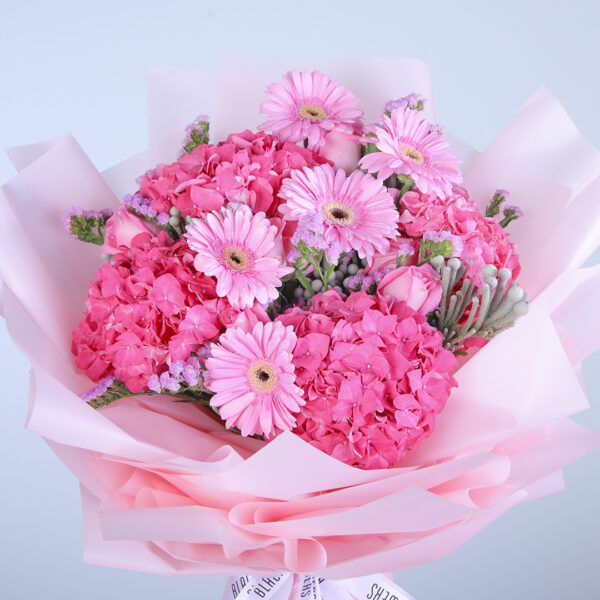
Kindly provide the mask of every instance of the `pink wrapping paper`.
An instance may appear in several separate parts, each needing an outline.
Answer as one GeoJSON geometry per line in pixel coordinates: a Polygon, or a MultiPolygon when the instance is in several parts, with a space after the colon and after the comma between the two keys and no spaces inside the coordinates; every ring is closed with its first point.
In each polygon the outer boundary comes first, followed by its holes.
{"type": "MultiPolygon", "coordinates": [[[[556,99],[546,90],[539,91],[480,155],[458,140],[454,143],[464,160],[466,185],[482,203],[496,187],[508,188],[527,216],[514,224],[523,265],[522,283],[533,299],[529,314],[470,359],[456,374],[458,385],[433,434],[396,469],[363,471],[334,460],[288,432],[268,444],[231,434],[200,408],[159,397],[126,399],[95,412],[77,397],[90,383],[74,369],[69,350],[71,330],[82,314],[86,285],[100,262],[96,247],[86,247],[63,233],[59,216],[73,204],[93,209],[117,204],[117,196],[133,189],[140,170],[174,157],[184,125],[200,112],[214,113],[213,140],[229,131],[258,125],[257,103],[266,84],[280,74],[284,67],[248,61],[226,61],[217,75],[154,69],[150,74],[150,148],[101,175],[70,136],[9,151],[18,173],[0,192],[0,273],[3,284],[2,309],[11,336],[32,364],[27,428],[40,434],[80,481],[85,525],[85,560],[96,564],[166,574],[257,574],[288,571],[339,579],[411,567],[444,556],[512,507],[562,488],[561,469],[599,443],[599,436],[568,419],[588,406],[581,380],[580,362],[600,346],[600,324],[583,318],[600,300],[600,267],[581,267],[600,242],[600,154],[581,137],[556,99]]],[[[391,60],[317,64],[363,97],[368,118],[384,99],[415,91],[431,97],[428,70],[419,60],[391,60]]]]}

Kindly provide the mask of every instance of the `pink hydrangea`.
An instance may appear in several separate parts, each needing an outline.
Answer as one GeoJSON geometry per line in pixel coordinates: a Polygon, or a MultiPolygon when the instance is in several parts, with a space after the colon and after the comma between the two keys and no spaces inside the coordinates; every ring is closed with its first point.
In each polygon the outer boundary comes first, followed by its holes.
{"type": "Polygon", "coordinates": [[[205,212],[219,209],[229,202],[246,204],[255,212],[265,212],[269,217],[276,215],[280,201],[277,197],[282,179],[288,176],[291,170],[327,162],[315,154],[290,142],[283,142],[263,132],[254,133],[247,130],[238,134],[232,134],[223,142],[216,145],[202,144],[172,163],[159,165],[141,178],[139,194],[150,201],[150,207],[158,213],[168,213],[172,207],[178,208],[184,216],[199,217],[205,212]]]}
{"type": "Polygon", "coordinates": [[[139,234],[131,240],[131,248],[122,246],[114,257],[114,262],[104,264],[89,287],[85,316],[72,334],[72,350],[76,363],[94,382],[112,374],[134,392],[147,391],[148,376],[166,371],[170,362],[177,360],[185,360],[203,344],[216,338],[236,317],[231,314],[232,308],[226,300],[217,298],[215,280],[197,272],[193,268],[194,256],[183,239],[175,242],[163,231],[156,238],[148,233],[139,234]]]}
{"type": "Polygon", "coordinates": [[[493,264],[499,269],[505,267],[511,269],[515,278],[521,269],[516,249],[507,232],[495,219],[483,216],[464,188],[455,186],[451,195],[444,199],[414,191],[409,192],[402,196],[399,228],[401,235],[419,239],[427,232],[449,232],[460,237],[463,247],[460,259],[467,268],[467,276],[477,283],[481,283],[481,269],[486,264],[493,264]]]}
{"type": "Polygon", "coordinates": [[[442,347],[442,334],[427,323],[426,317],[393,298],[359,292],[342,299],[334,290],[313,296],[311,305],[305,309],[293,307],[277,319],[285,324],[293,326],[298,339],[294,352],[296,383],[303,389],[306,402],[297,417],[296,433],[319,449],[350,465],[366,468],[386,468],[398,464],[410,450],[431,433],[437,415],[444,407],[451,390],[456,384],[451,373],[456,366],[456,358],[442,347]]]}

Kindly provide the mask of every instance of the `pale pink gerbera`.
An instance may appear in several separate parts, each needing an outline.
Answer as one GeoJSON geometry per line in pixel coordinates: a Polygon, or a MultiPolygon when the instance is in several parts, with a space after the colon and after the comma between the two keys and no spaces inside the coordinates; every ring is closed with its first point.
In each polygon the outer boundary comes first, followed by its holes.
{"type": "Polygon", "coordinates": [[[335,130],[347,133],[353,133],[362,116],[362,112],[358,107],[358,99],[337,82],[330,79],[325,75],[317,71],[287,72],[282,83],[273,83],[267,89],[267,98],[261,106],[261,111],[269,117],[260,127],[265,130],[272,130],[281,140],[296,142],[308,140],[308,148],[312,150],[317,149],[324,143],[325,135],[330,131],[335,130]]]}
{"type": "Polygon", "coordinates": [[[385,179],[394,174],[401,174],[410,176],[420,191],[444,198],[452,194],[452,184],[458,184],[463,180],[457,165],[461,162],[448,151],[449,144],[418,111],[397,108],[389,116],[383,115],[383,126],[377,125],[371,128],[374,138],[368,138],[380,151],[369,154],[362,158],[360,165],[372,173],[378,173],[379,178],[385,179]]]}
{"type": "Polygon", "coordinates": [[[237,427],[244,436],[260,434],[270,436],[278,431],[284,431],[293,428],[296,422],[294,413],[298,413],[304,402],[301,389],[295,385],[295,370],[293,362],[293,352],[297,339],[292,326],[285,326],[279,322],[257,322],[249,333],[240,328],[229,328],[220,338],[218,344],[213,345],[210,358],[206,360],[206,386],[215,393],[210,402],[212,406],[218,409],[228,428],[237,427]]]}
{"type": "Polygon", "coordinates": [[[302,221],[309,217],[322,219],[325,241],[331,246],[338,247],[342,253],[356,250],[359,256],[371,262],[375,252],[385,254],[389,249],[389,241],[396,238],[396,224],[399,218],[393,197],[380,181],[361,171],[356,171],[347,177],[343,169],[335,170],[330,164],[293,171],[289,179],[284,180],[279,194],[286,202],[280,206],[280,211],[288,221],[302,221]]]}
{"type": "Polygon", "coordinates": [[[276,242],[277,228],[261,213],[253,214],[247,206],[241,206],[236,208],[226,208],[206,214],[202,219],[194,219],[187,229],[186,235],[190,248],[197,253],[193,264],[197,271],[216,278],[216,293],[222,297],[226,297],[233,306],[244,308],[252,306],[255,300],[263,304],[278,298],[277,288],[281,286],[281,277],[293,271],[291,267],[283,265],[282,257],[278,255],[276,242]]]}

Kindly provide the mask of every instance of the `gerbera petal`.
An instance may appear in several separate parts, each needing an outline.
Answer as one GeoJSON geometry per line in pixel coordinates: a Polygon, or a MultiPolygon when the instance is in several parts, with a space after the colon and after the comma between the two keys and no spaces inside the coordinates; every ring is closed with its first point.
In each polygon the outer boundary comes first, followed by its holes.
{"type": "Polygon", "coordinates": [[[235,327],[228,329],[211,349],[211,357],[207,358],[205,382],[209,390],[215,393],[211,400],[211,405],[218,408],[228,427],[238,427],[244,435],[269,435],[273,432],[292,428],[295,424],[295,414],[304,403],[302,392],[294,383],[295,378],[291,352],[296,345],[296,336],[291,326],[286,327],[281,322],[257,322],[251,332],[235,327]]]}
{"type": "Polygon", "coordinates": [[[352,133],[361,122],[362,112],[358,107],[358,100],[343,86],[317,71],[290,71],[284,76],[283,84],[271,84],[267,89],[267,96],[261,107],[261,112],[269,117],[260,127],[276,133],[281,140],[296,142],[307,140],[309,149],[318,149],[323,145],[326,132],[333,130],[352,133]]]}
{"type": "Polygon", "coordinates": [[[361,159],[360,166],[372,173],[377,173],[379,178],[384,179],[395,173],[410,176],[419,190],[425,193],[431,193],[443,198],[451,194],[453,184],[462,182],[462,176],[457,167],[460,161],[448,151],[449,145],[439,132],[433,130],[430,123],[417,111],[407,108],[394,108],[389,115],[382,115],[382,125],[373,128],[374,138],[370,139],[380,152],[370,153],[361,159]]]}
{"type": "Polygon", "coordinates": [[[219,296],[226,297],[233,306],[240,308],[250,308],[256,301],[265,303],[278,297],[277,288],[281,286],[281,278],[291,270],[283,264],[283,256],[274,255],[278,230],[263,213],[253,214],[249,207],[241,206],[235,208],[229,207],[206,214],[202,219],[195,219],[188,228],[185,234],[191,249],[196,253],[194,264],[198,271],[217,279],[216,291],[219,296]]]}
{"type": "Polygon", "coordinates": [[[387,252],[390,240],[396,239],[397,231],[396,225],[399,218],[393,197],[381,181],[366,173],[357,170],[347,177],[342,169],[335,170],[331,165],[322,165],[314,168],[305,168],[301,171],[293,171],[289,179],[284,180],[279,195],[285,202],[280,206],[280,210],[287,220],[292,221],[319,214],[323,215],[323,236],[330,246],[339,245],[343,251],[358,250],[361,256],[371,259],[376,249],[381,252],[387,252]]]}

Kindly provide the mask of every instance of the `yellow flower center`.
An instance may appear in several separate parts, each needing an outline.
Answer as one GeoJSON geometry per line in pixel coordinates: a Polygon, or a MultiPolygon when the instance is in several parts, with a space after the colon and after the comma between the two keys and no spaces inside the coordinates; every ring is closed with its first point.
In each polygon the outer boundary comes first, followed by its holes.
{"type": "Polygon", "coordinates": [[[303,104],[298,108],[298,112],[299,116],[312,122],[319,122],[323,120],[327,117],[326,111],[321,107],[316,105],[310,104],[303,104]]]}
{"type": "Polygon", "coordinates": [[[223,248],[222,257],[226,264],[232,269],[238,271],[246,271],[250,266],[252,261],[249,255],[241,248],[237,246],[227,246],[223,248]]]}
{"type": "Polygon", "coordinates": [[[415,148],[411,146],[405,146],[401,149],[401,153],[409,159],[418,163],[423,163],[424,159],[423,155],[415,148]]]}
{"type": "Polygon", "coordinates": [[[252,363],[248,371],[248,376],[251,386],[256,392],[263,393],[268,393],[273,391],[277,384],[277,375],[271,363],[265,360],[257,360],[252,363]]]}
{"type": "Polygon", "coordinates": [[[338,201],[330,201],[323,206],[324,213],[328,221],[337,225],[345,225],[345,226],[353,224],[355,220],[355,214],[353,209],[345,203],[338,201]]]}

